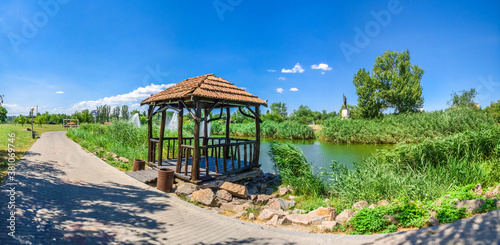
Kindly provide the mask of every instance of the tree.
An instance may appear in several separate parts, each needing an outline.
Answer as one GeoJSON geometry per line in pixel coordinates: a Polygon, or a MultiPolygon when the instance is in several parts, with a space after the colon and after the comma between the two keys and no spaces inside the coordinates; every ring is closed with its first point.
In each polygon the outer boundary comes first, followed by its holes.
{"type": "Polygon", "coordinates": [[[382,55],[376,58],[371,74],[363,69],[360,69],[354,77],[353,82],[356,88],[356,93],[358,96],[358,107],[362,117],[371,118],[380,116],[385,108],[394,108],[396,113],[417,112],[419,108],[423,106],[424,100],[422,96],[422,88],[420,84],[424,71],[419,66],[410,64],[410,54],[407,49],[406,51],[399,53],[395,51],[387,51],[382,55]]]}
{"type": "Polygon", "coordinates": [[[294,111],[290,116],[290,120],[299,122],[299,123],[307,125],[313,123],[314,119],[314,114],[312,110],[307,106],[303,105],[300,105],[298,109],[294,111]]]}
{"type": "Polygon", "coordinates": [[[20,115],[18,121],[22,126],[27,122],[27,120],[25,116],[24,115],[20,115]]]}
{"type": "Polygon", "coordinates": [[[453,91],[451,95],[451,100],[446,103],[451,106],[452,108],[459,107],[465,107],[476,108],[474,100],[475,98],[478,94],[474,88],[473,88],[469,90],[463,90],[459,92],[461,94],[457,94],[457,93],[453,91]]]}
{"type": "Polygon", "coordinates": [[[129,120],[130,115],[129,110],[127,105],[123,105],[121,109],[122,120],[123,119],[127,121],[129,120]]]}
{"type": "Polygon", "coordinates": [[[119,120],[120,114],[120,108],[121,107],[117,106],[113,108],[112,116],[115,118],[117,119],[115,120],[119,120]]]}
{"type": "Polygon", "coordinates": [[[491,102],[491,104],[484,109],[486,112],[487,113],[493,117],[496,121],[496,122],[500,123],[500,99],[496,102],[491,102]]]}
{"type": "Polygon", "coordinates": [[[5,107],[4,107],[0,105],[0,123],[4,123],[5,122],[7,118],[7,114],[8,112],[5,107]]]}
{"type": "Polygon", "coordinates": [[[288,115],[287,110],[286,104],[281,102],[275,102],[270,105],[271,113],[274,113],[279,115],[284,119],[286,119],[288,115]]]}

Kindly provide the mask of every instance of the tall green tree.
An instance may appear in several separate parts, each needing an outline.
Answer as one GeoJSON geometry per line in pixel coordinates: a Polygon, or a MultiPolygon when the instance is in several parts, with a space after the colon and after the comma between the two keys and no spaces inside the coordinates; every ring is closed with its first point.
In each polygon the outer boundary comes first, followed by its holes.
{"type": "Polygon", "coordinates": [[[359,112],[363,118],[373,118],[378,117],[382,115],[383,110],[387,108],[386,102],[384,99],[385,96],[383,91],[387,91],[387,88],[384,88],[381,81],[371,76],[369,72],[364,69],[360,69],[354,77],[353,82],[356,88],[356,93],[358,97],[358,106],[359,112]]]}
{"type": "Polygon", "coordinates": [[[112,117],[117,120],[119,120],[120,114],[120,106],[117,106],[113,108],[112,113],[112,117]]]}
{"type": "Polygon", "coordinates": [[[286,104],[281,102],[275,102],[270,105],[271,113],[274,113],[279,115],[284,119],[286,119],[288,115],[287,110],[286,104]]]}
{"type": "Polygon", "coordinates": [[[458,93],[457,93],[453,91],[451,95],[451,100],[447,102],[452,108],[457,107],[467,107],[476,108],[474,100],[477,95],[478,95],[477,91],[473,88],[469,89],[471,90],[463,90],[458,93]]]}
{"type": "Polygon", "coordinates": [[[123,105],[121,109],[121,115],[122,119],[126,120],[127,121],[129,120],[130,114],[129,109],[127,105],[123,105]]]}
{"type": "Polygon", "coordinates": [[[315,116],[313,112],[309,107],[304,105],[300,105],[298,109],[293,112],[290,116],[290,119],[293,121],[299,122],[300,123],[306,125],[310,124],[314,122],[314,116],[315,116]]]}
{"type": "Polygon", "coordinates": [[[27,121],[27,119],[24,115],[20,115],[18,119],[18,122],[23,126],[27,121]]]}
{"type": "Polygon", "coordinates": [[[8,112],[5,107],[4,107],[0,105],[0,123],[4,123],[5,122],[7,118],[7,114],[8,112]]]}
{"type": "Polygon", "coordinates": [[[406,50],[402,52],[387,51],[382,55],[376,58],[371,74],[363,69],[360,69],[354,77],[353,82],[356,88],[358,97],[358,107],[362,116],[369,118],[380,116],[383,110],[387,108],[394,108],[396,113],[414,112],[418,111],[418,108],[422,107],[424,102],[422,95],[423,90],[420,84],[424,70],[416,65],[412,65],[410,61],[410,52],[406,50]]]}

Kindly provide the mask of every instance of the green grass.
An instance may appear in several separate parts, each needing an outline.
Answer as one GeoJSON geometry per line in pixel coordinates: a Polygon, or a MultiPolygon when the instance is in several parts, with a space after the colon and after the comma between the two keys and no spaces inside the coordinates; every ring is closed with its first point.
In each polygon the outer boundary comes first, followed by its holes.
{"type": "MultiPolygon", "coordinates": [[[[111,125],[93,124],[81,124],[79,128],[73,128],[68,131],[67,136],[91,152],[98,152],[101,158],[105,152],[111,152],[130,160],[130,163],[124,163],[108,158],[108,163],[123,170],[127,171],[131,170],[134,159],[147,159],[147,126],[145,125],[139,128],[130,123],[122,121],[114,121],[111,125]],[[100,148],[101,148],[105,151],[99,152],[100,148]]],[[[172,136],[177,136],[177,132],[165,131],[165,137],[172,136]]],[[[159,128],[158,126],[153,126],[153,134],[157,135],[159,128]]]]}
{"type": "MultiPolygon", "coordinates": [[[[36,140],[32,138],[32,131],[25,131],[26,127],[31,129],[31,125],[26,124],[22,125],[18,124],[0,124],[0,154],[1,158],[0,169],[0,182],[2,182],[7,174],[8,162],[8,144],[13,144],[15,147],[15,156],[16,162],[24,156],[25,152],[29,150],[29,149],[36,140]],[[16,136],[14,142],[12,143],[8,140],[11,133],[14,133],[16,136]]],[[[68,130],[59,125],[34,125],[34,131],[38,133],[40,137],[43,133],[53,131],[64,131],[68,130]]]]}
{"type": "Polygon", "coordinates": [[[318,133],[321,140],[339,143],[366,143],[370,144],[387,143],[391,144],[403,142],[410,143],[421,142],[427,139],[450,135],[468,130],[474,130],[495,125],[494,119],[488,114],[468,108],[458,108],[428,113],[417,113],[393,115],[387,115],[380,119],[365,119],[343,120],[337,117],[326,120],[323,124],[323,129],[318,133]]]}

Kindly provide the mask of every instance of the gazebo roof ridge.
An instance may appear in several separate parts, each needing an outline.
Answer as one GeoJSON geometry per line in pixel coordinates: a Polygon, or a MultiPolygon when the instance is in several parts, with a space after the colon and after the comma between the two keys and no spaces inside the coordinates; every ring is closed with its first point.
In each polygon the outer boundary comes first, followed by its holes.
{"type": "Polygon", "coordinates": [[[141,105],[153,103],[157,103],[188,99],[194,97],[217,100],[239,102],[239,103],[255,105],[263,105],[267,107],[267,101],[265,101],[252,94],[248,93],[245,89],[237,87],[232,83],[220,77],[215,76],[213,73],[203,75],[186,79],[154,95],[152,95],[141,102],[141,105]]]}

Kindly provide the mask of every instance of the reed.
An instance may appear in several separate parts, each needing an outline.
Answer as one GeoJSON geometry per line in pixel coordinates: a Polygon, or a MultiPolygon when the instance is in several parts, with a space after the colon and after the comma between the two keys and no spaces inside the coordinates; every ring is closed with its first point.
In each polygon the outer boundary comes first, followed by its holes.
{"type": "Polygon", "coordinates": [[[393,144],[402,142],[411,143],[421,142],[426,139],[430,139],[441,136],[446,136],[468,130],[474,130],[495,125],[495,121],[489,114],[469,108],[457,108],[444,111],[439,111],[427,113],[417,113],[393,115],[387,115],[380,119],[363,119],[343,120],[337,117],[326,120],[323,124],[324,128],[318,133],[321,140],[339,143],[393,144]]]}

